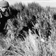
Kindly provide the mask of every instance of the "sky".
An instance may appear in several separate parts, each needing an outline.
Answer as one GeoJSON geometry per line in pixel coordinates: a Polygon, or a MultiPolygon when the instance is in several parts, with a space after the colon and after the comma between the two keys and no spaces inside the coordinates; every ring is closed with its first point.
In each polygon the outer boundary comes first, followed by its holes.
{"type": "Polygon", "coordinates": [[[56,0],[5,0],[8,1],[10,5],[12,5],[16,3],[17,1],[17,3],[22,2],[22,3],[27,5],[29,3],[35,2],[40,4],[40,5],[44,7],[48,6],[52,7],[56,7],[56,0]]]}

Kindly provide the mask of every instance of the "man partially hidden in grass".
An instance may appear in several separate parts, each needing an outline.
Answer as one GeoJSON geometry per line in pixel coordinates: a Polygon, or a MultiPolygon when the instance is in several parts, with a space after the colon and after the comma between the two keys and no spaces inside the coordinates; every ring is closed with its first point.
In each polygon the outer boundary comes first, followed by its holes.
{"type": "Polygon", "coordinates": [[[1,33],[5,34],[5,29],[4,28],[6,23],[10,16],[10,10],[9,3],[6,1],[0,1],[0,33],[1,33]]]}

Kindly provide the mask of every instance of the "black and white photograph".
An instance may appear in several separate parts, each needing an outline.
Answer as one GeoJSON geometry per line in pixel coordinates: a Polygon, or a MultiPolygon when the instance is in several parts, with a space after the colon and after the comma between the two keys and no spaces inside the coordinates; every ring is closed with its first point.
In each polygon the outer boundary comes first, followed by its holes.
{"type": "Polygon", "coordinates": [[[56,56],[56,0],[0,0],[0,56],[56,56]]]}

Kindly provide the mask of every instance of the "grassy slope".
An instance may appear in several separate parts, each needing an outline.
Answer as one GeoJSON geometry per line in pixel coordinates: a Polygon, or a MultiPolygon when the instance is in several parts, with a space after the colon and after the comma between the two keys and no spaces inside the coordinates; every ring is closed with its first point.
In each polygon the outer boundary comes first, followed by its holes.
{"type": "Polygon", "coordinates": [[[0,56],[47,56],[50,55],[48,56],[54,55],[55,56],[56,54],[55,55],[56,50],[55,52],[56,48],[55,50],[56,43],[55,45],[56,40],[55,33],[56,35],[55,31],[56,33],[55,28],[55,20],[52,18],[53,14],[51,14],[53,11],[50,12],[50,10],[47,10],[43,8],[38,4],[33,3],[28,5],[28,6],[23,5],[20,3],[21,4],[16,4],[12,6],[11,7],[15,9],[17,12],[16,17],[14,14],[14,16],[10,21],[9,19],[7,23],[8,25],[7,24],[8,29],[7,27],[8,32],[7,33],[6,38],[2,38],[2,41],[0,43],[2,44],[0,44],[2,47],[1,46],[0,51],[1,55],[0,56]]]}

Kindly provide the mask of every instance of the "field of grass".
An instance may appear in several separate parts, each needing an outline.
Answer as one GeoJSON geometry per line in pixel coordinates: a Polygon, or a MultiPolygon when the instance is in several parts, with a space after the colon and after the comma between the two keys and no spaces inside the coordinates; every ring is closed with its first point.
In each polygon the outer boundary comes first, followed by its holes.
{"type": "Polygon", "coordinates": [[[6,24],[6,28],[5,26],[7,33],[4,37],[2,34],[0,37],[0,56],[56,56],[56,15],[55,11],[56,9],[54,8],[47,7],[45,8],[41,7],[39,4],[33,3],[27,5],[29,6],[26,6],[21,3],[17,4],[15,4],[11,6],[10,6],[12,10],[13,11],[11,11],[13,15],[14,16],[9,19],[8,20],[6,24]]]}

